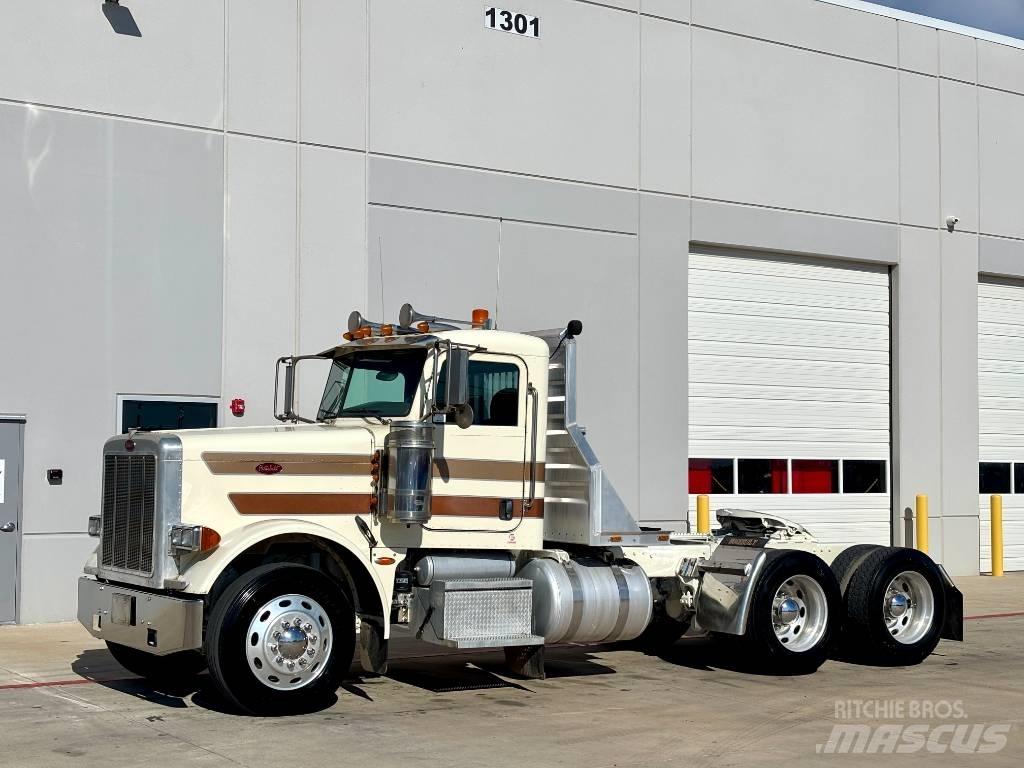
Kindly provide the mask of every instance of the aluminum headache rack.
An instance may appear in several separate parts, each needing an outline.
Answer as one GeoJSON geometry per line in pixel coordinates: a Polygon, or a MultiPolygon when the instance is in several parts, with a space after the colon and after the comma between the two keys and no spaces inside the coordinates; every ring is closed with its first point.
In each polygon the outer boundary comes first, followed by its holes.
{"type": "Polygon", "coordinates": [[[596,453],[586,438],[585,431],[577,422],[577,342],[562,329],[529,332],[547,343],[549,348],[548,410],[545,475],[544,538],[552,542],[604,546],[611,544],[654,544],[665,541],[667,531],[641,528],[619,495],[596,453]]]}

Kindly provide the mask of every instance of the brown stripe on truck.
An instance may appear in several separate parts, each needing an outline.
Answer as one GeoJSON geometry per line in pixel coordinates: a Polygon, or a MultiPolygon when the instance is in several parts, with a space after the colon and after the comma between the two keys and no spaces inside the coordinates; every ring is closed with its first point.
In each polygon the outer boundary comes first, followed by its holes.
{"type": "MultiPolygon", "coordinates": [[[[203,452],[202,459],[213,475],[243,475],[257,473],[256,467],[262,464],[275,464],[281,467],[279,475],[331,476],[350,476],[369,475],[371,467],[369,455],[296,453],[292,454],[209,452],[203,452]]],[[[433,476],[445,480],[525,481],[529,479],[528,466],[519,461],[505,461],[446,458],[439,457],[434,460],[433,476]]],[[[544,482],[544,463],[537,463],[536,482],[544,482]]]]}
{"type": "Polygon", "coordinates": [[[203,452],[202,459],[211,472],[216,475],[234,475],[256,473],[256,467],[262,464],[279,464],[282,470],[276,474],[299,475],[346,476],[369,475],[371,465],[369,455],[329,454],[297,453],[290,454],[203,452]]]}
{"type": "MultiPolygon", "coordinates": [[[[520,461],[480,460],[436,457],[434,461],[433,476],[446,480],[451,479],[510,481],[523,481],[529,479],[529,466],[520,461]]],[[[544,482],[544,463],[538,463],[536,470],[536,482],[544,482]]]]}
{"type": "MultiPolygon", "coordinates": [[[[270,493],[236,492],[228,494],[229,499],[239,514],[246,515],[349,515],[370,513],[371,494],[359,493],[270,493]]],[[[501,498],[493,497],[434,495],[432,499],[432,515],[445,517],[497,517],[501,498]]],[[[543,518],[543,500],[537,498],[528,510],[523,513],[523,503],[521,499],[513,499],[513,517],[543,518]]]]}

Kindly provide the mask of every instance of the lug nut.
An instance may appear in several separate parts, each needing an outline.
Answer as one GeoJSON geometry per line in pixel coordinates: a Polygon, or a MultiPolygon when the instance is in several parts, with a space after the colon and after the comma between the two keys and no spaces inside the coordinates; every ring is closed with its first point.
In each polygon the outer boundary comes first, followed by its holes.
{"type": "Polygon", "coordinates": [[[311,658],[316,655],[315,654],[315,649],[310,648],[306,651],[307,655],[311,658]]]}
{"type": "Polygon", "coordinates": [[[298,661],[299,667],[303,667],[307,665],[307,662],[305,658],[300,657],[298,661]]]}
{"type": "Polygon", "coordinates": [[[291,670],[295,667],[294,662],[289,660],[286,665],[289,670],[291,670]]]}
{"type": "Polygon", "coordinates": [[[286,630],[290,628],[291,624],[288,620],[283,620],[281,624],[282,628],[286,630]]]}
{"type": "Polygon", "coordinates": [[[318,639],[316,635],[312,635],[308,638],[310,642],[315,643],[316,643],[318,639]]]}
{"type": "Polygon", "coordinates": [[[270,649],[271,653],[276,654],[278,653],[278,645],[275,644],[270,646],[270,649]]]}
{"type": "Polygon", "coordinates": [[[306,623],[303,628],[305,632],[309,633],[312,629],[312,624],[308,623],[306,623]]]}
{"type": "Polygon", "coordinates": [[[274,631],[272,635],[273,639],[278,640],[281,636],[281,632],[277,631],[274,631]]]}
{"type": "Polygon", "coordinates": [[[279,655],[275,657],[275,663],[279,664],[283,663],[284,660],[282,656],[279,655]]]}

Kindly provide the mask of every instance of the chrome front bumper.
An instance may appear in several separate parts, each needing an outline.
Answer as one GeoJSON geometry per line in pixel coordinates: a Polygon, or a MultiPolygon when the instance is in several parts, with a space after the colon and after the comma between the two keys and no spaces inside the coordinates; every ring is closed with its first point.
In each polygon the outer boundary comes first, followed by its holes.
{"type": "Polygon", "coordinates": [[[160,655],[202,647],[203,617],[203,601],[184,599],[145,592],[117,585],[102,583],[88,576],[78,578],[78,619],[94,637],[160,655]]]}

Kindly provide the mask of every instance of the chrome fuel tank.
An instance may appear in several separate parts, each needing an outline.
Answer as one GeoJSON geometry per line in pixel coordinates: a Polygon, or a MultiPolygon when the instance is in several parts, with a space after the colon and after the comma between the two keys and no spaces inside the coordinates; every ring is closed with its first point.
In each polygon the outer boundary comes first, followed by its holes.
{"type": "Polygon", "coordinates": [[[640,635],[651,620],[653,597],[650,583],[642,568],[634,564],[607,564],[597,560],[574,559],[564,563],[551,559],[531,559],[516,575],[533,582],[533,632],[543,636],[548,643],[563,642],[594,643],[630,640],[640,635]]]}

